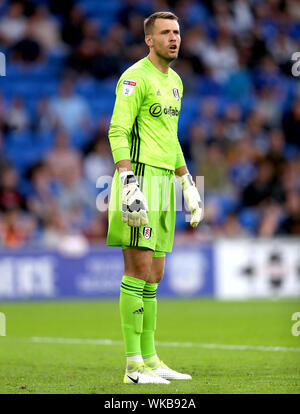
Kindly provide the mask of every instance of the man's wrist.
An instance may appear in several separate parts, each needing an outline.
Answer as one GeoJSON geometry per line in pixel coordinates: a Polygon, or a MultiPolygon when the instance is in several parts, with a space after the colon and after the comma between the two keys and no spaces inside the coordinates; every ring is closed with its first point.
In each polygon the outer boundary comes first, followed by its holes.
{"type": "Polygon", "coordinates": [[[135,176],[133,172],[134,171],[122,171],[124,172],[119,173],[119,175],[122,185],[126,185],[132,183],[137,183],[136,177],[135,176]]]}
{"type": "Polygon", "coordinates": [[[190,187],[191,186],[195,186],[194,182],[190,173],[188,172],[183,175],[178,177],[179,181],[180,184],[183,190],[184,190],[190,187]]]}

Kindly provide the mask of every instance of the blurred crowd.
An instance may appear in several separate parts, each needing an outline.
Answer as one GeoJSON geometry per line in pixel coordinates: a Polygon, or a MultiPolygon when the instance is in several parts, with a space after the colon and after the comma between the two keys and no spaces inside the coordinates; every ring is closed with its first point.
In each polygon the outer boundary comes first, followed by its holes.
{"type": "Polygon", "coordinates": [[[13,248],[36,245],[56,247],[65,235],[74,234],[92,243],[104,242],[107,228],[107,212],[96,209],[96,197],[102,189],[95,186],[99,176],[112,176],[114,169],[107,136],[117,79],[125,69],[148,53],[144,40],[143,19],[155,11],[170,10],[178,16],[182,35],[182,43],[179,58],[171,65],[183,79],[184,93],[179,124],[179,136],[189,169],[196,176],[204,176],[205,219],[196,231],[191,231],[184,212],[178,212],[176,237],[209,239],[217,237],[300,235],[300,78],[292,75],[293,53],[300,50],[300,2],[296,0],[203,0],[112,0],[108,2],[97,0],[46,0],[10,1],[0,0],[0,48],[6,57],[6,76],[0,79],[0,245],[13,248]]]}

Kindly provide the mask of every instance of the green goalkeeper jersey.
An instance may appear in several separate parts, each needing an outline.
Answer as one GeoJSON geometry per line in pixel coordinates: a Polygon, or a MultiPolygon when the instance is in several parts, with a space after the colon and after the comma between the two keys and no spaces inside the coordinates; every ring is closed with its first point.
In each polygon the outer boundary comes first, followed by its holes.
{"type": "Polygon", "coordinates": [[[116,99],[109,131],[109,139],[113,156],[115,163],[121,160],[129,159],[133,162],[146,164],[170,170],[174,170],[186,164],[178,139],[177,132],[183,90],[182,81],[175,71],[169,68],[168,74],[164,74],[153,65],[148,58],[143,58],[126,70],[120,78],[116,88],[116,99]]]}

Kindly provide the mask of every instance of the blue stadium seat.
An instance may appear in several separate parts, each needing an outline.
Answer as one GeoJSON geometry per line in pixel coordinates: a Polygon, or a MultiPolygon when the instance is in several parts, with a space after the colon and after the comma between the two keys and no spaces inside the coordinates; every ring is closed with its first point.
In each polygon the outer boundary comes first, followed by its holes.
{"type": "Polygon", "coordinates": [[[75,85],[74,92],[79,94],[84,97],[88,99],[92,98],[97,95],[96,86],[97,88],[97,83],[94,79],[90,78],[86,78],[88,79],[82,79],[78,81],[75,85]]]}
{"type": "Polygon", "coordinates": [[[82,129],[78,129],[78,130],[72,133],[70,137],[70,142],[71,146],[79,149],[83,149],[90,141],[92,138],[92,134],[88,134],[83,131],[82,129]]]}
{"type": "Polygon", "coordinates": [[[100,116],[107,115],[111,116],[113,109],[115,98],[111,96],[106,96],[104,100],[104,98],[93,97],[95,98],[89,100],[90,107],[92,114],[93,119],[97,121],[97,120],[100,116]]]}
{"type": "Polygon", "coordinates": [[[21,147],[18,145],[10,145],[5,147],[4,152],[6,159],[12,163],[17,169],[20,173],[24,173],[28,168],[41,159],[41,151],[36,147],[32,147],[32,145],[21,147]]]}
{"type": "Polygon", "coordinates": [[[176,214],[176,231],[182,231],[186,230],[189,226],[189,224],[185,219],[185,215],[188,214],[184,211],[177,211],[176,214]]]}
{"type": "Polygon", "coordinates": [[[5,137],[5,143],[8,145],[12,146],[16,145],[17,146],[21,149],[24,147],[30,146],[31,144],[31,132],[29,131],[13,131],[11,132],[6,134],[5,137]]]}
{"type": "Polygon", "coordinates": [[[53,147],[55,139],[55,135],[53,131],[41,131],[31,136],[31,139],[32,145],[38,147],[41,153],[44,155],[53,147]]]}
{"type": "Polygon", "coordinates": [[[250,233],[255,234],[258,228],[259,222],[260,222],[260,218],[259,214],[255,209],[249,208],[243,208],[238,215],[238,219],[242,227],[243,227],[249,231],[250,233]]]}
{"type": "Polygon", "coordinates": [[[234,196],[230,194],[221,194],[220,199],[221,208],[222,212],[223,215],[226,216],[234,211],[238,206],[238,201],[235,196],[234,196]]]}

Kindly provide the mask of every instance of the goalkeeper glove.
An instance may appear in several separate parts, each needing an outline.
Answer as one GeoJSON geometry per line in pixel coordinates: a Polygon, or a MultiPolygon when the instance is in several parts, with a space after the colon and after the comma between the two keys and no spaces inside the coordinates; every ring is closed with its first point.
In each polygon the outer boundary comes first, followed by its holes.
{"type": "Polygon", "coordinates": [[[199,223],[203,217],[203,209],[201,200],[200,195],[190,174],[187,173],[182,176],[178,178],[183,191],[184,198],[188,207],[191,212],[191,217],[190,224],[194,229],[199,223]]]}
{"type": "Polygon", "coordinates": [[[148,207],[147,202],[145,197],[139,188],[137,180],[132,171],[126,171],[119,174],[122,185],[122,221],[126,223],[130,226],[135,227],[143,226],[148,224],[148,219],[147,215],[148,207]]]}

